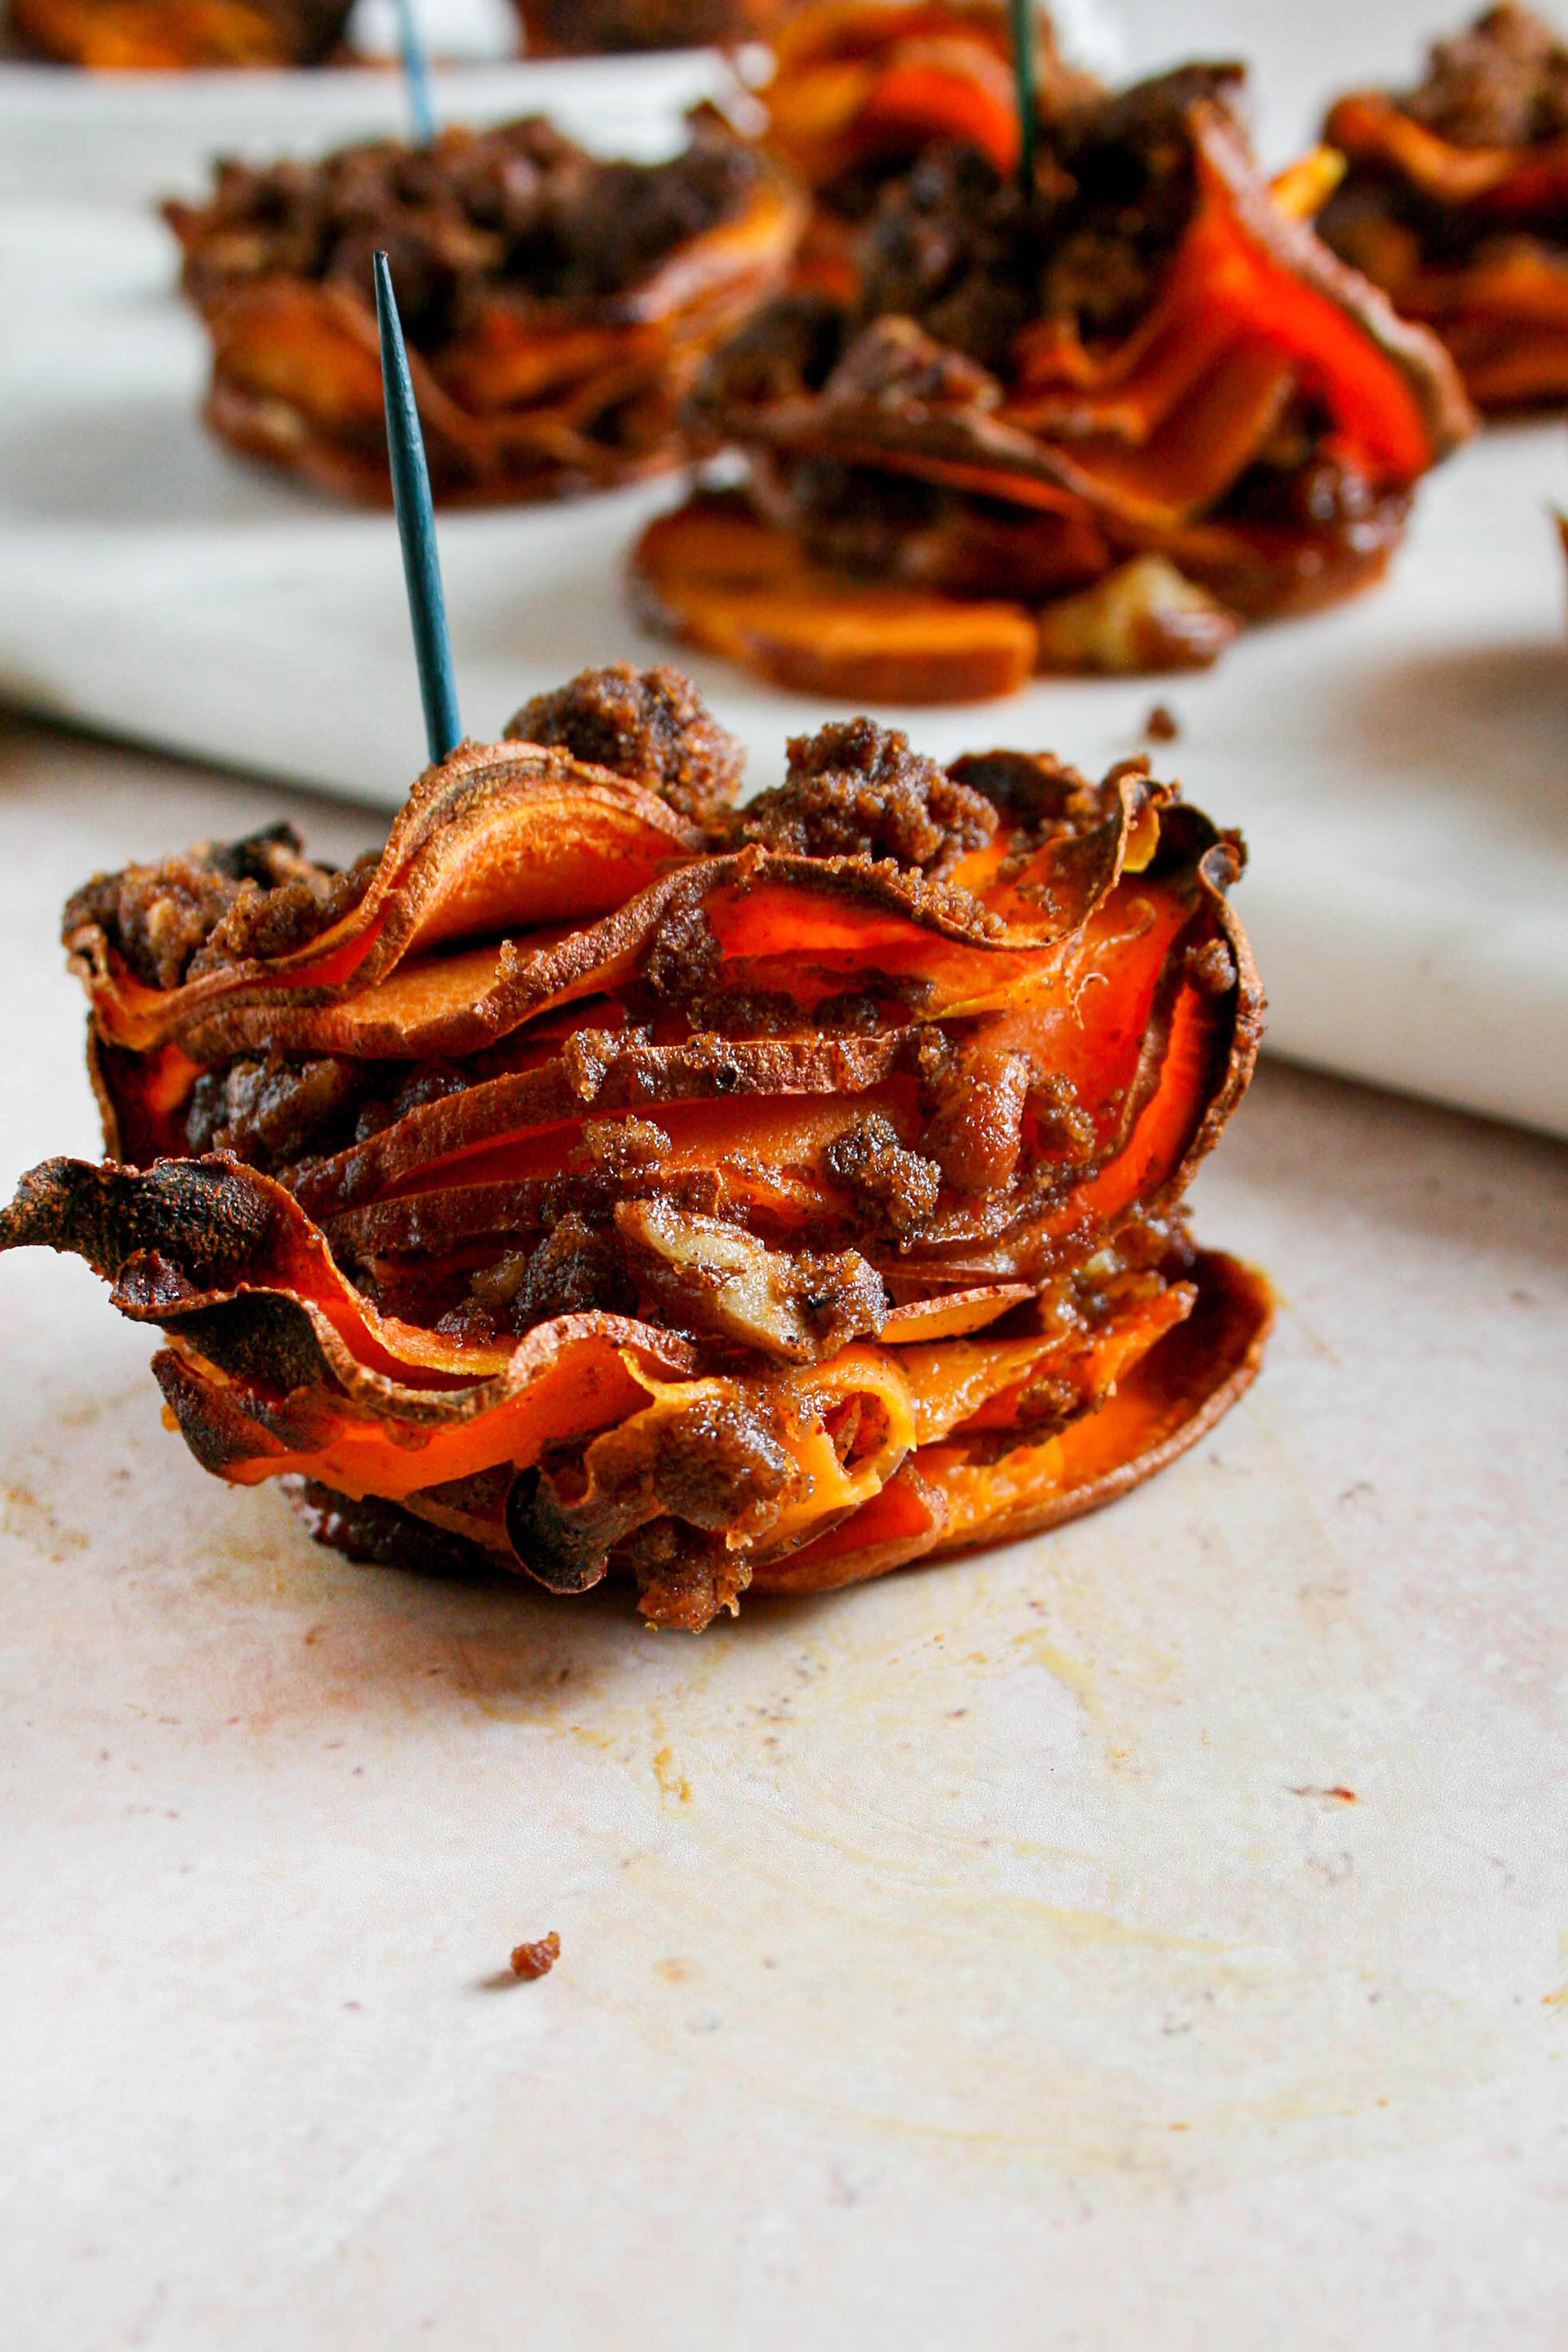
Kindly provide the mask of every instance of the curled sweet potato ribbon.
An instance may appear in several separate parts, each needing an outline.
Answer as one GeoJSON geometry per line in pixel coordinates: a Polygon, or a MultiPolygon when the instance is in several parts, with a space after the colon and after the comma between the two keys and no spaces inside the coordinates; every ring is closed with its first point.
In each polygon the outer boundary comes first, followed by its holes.
{"type": "MultiPolygon", "coordinates": [[[[664,1135],[660,1183],[720,1187],[781,1239],[844,1213],[823,1157],[863,1117],[875,1113],[913,1147],[923,1125],[896,1029],[868,1039],[815,1034],[812,1006],[848,989],[914,993],[923,1020],[984,1018],[990,1054],[1043,1060],[1071,1090],[1098,1139],[1089,1162],[1045,1188],[1025,1170],[967,1205],[959,1199],[905,1255],[940,1290],[966,1270],[1005,1289],[1051,1249],[1110,1228],[1131,1203],[1173,1198],[1236,1097],[1258,1025],[1257,985],[1223,895],[1231,854],[1207,825],[1134,772],[1118,778],[1105,821],[1006,870],[1007,829],[955,869],[967,892],[913,889],[894,869],[749,850],[687,859],[612,916],[562,935],[558,925],[494,948],[428,950],[457,918],[488,924],[553,899],[548,849],[573,826],[572,791],[604,870],[602,893],[583,857],[567,866],[587,912],[628,875],[625,836],[639,844],[652,797],[583,771],[573,788],[551,770],[532,794],[517,772],[465,751],[423,782],[359,909],[311,948],[127,1000],[126,977],[101,933],[72,940],[100,1029],[98,1071],[112,1130],[145,1157],[183,1150],[184,1110],[204,1063],[246,1052],[385,1053],[411,1061],[512,1037],[516,1066],[413,1110],[380,1132],[292,1172],[291,1189],[333,1244],[365,1258],[449,1252],[538,1213],[594,1125],[655,1118],[664,1135]],[[727,987],[799,1004],[799,1029],[766,1039],[653,1038],[627,1024],[612,990],[633,979],[673,908],[705,915],[727,987]],[[1235,961],[1238,992],[1208,990],[1191,978],[1192,955],[1213,943],[1235,961]],[[549,820],[538,868],[495,854],[534,838],[534,816],[549,820]],[[477,773],[495,806],[487,823],[481,794],[463,797],[477,773]],[[462,818],[431,829],[431,812],[455,805],[462,818]],[[466,877],[476,859],[489,880],[482,895],[466,877]]],[[[437,1347],[420,1361],[458,1365],[437,1347]]]]}
{"type": "Polygon", "coordinates": [[[95,925],[66,940],[102,1037],[137,1051],[198,1041],[207,1061],[261,1039],[298,1052],[346,1050],[412,1058],[487,1045],[528,1017],[627,978],[661,923],[678,908],[707,907],[728,957],[921,972],[948,1009],[1009,986],[1019,970],[1006,958],[1058,947],[1092,916],[1126,868],[1141,870],[1157,845],[1162,793],[1131,774],[1118,782],[1114,809],[1092,841],[1053,845],[1010,883],[984,869],[956,870],[964,895],[914,890],[895,869],[827,859],[794,859],[753,847],[725,856],[702,856],[702,835],[651,792],[553,749],[465,745],[421,778],[396,822],[365,897],[337,924],[292,953],[229,964],[166,991],[141,983],[95,925]]]}
{"type": "MultiPolygon", "coordinates": [[[[91,926],[65,942],[88,986],[99,1028],[113,1043],[143,1051],[202,1026],[219,1009],[269,996],[316,1005],[367,991],[423,953],[455,938],[601,919],[655,878],[697,856],[703,837],[653,793],[602,771],[586,770],[563,752],[532,745],[465,745],[420,779],[396,820],[365,897],[340,922],[291,954],[232,965],[167,992],[141,983],[91,926]]],[[[451,965],[433,968],[429,1013],[434,1018],[451,965]]],[[[460,967],[458,992],[476,975],[471,962],[460,967]]],[[[485,949],[493,969],[501,950],[485,949]]]]}
{"type": "Polygon", "coordinates": [[[1328,116],[1323,138],[1353,162],[1384,167],[1439,205],[1467,209],[1500,223],[1524,220],[1562,202],[1568,194],[1568,135],[1520,146],[1459,146],[1416,121],[1380,92],[1354,93],[1337,101],[1328,116]]]}
{"type": "MultiPolygon", "coordinates": [[[[1007,11],[996,5],[955,5],[955,0],[820,0],[788,16],[775,37],[775,72],[765,91],[770,146],[810,187],[821,188],[857,165],[894,163],[942,141],[974,146],[1003,173],[1015,170],[1020,143],[1007,11]]],[[[1048,99],[1061,68],[1041,57],[1048,99]]]]}

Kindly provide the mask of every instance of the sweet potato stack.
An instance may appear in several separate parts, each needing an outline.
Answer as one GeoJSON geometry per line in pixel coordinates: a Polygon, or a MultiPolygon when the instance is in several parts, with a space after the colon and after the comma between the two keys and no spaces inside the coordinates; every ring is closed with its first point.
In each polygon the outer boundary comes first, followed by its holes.
{"type": "Polygon", "coordinates": [[[767,38],[789,0],[515,0],[529,56],[570,56],[630,53],[767,38]]]}
{"type": "Polygon", "coordinates": [[[1484,410],[1502,410],[1568,400],[1568,47],[1527,10],[1507,4],[1488,11],[1464,35],[1433,45],[1424,81],[1402,97],[1370,90],[1343,97],[1331,111],[1323,135],[1347,158],[1348,169],[1320,223],[1324,240],[1379,286],[1403,315],[1429,324],[1458,362],[1471,398],[1484,410]]]}
{"type": "Polygon", "coordinates": [[[1211,661],[1244,620],[1305,612],[1377,578],[1400,535],[1416,481],[1472,424],[1460,385],[1441,346],[1325,249],[1303,218],[1332,182],[1332,163],[1315,156],[1270,188],[1257,174],[1234,110],[1239,69],[1195,66],[1112,98],[1087,100],[1044,127],[1032,198],[972,147],[938,147],[883,189],[859,248],[859,290],[849,299],[795,291],[766,308],[709,361],[696,392],[703,424],[747,455],[745,489],[697,497],[645,532],[633,572],[643,611],[675,632],[796,688],[858,698],[946,701],[1003,693],[1038,669],[1158,670],[1211,661]]]}
{"type": "Polygon", "coordinates": [[[1134,761],[1092,785],[1049,756],[995,751],[939,768],[865,719],[791,743],[786,782],[733,812],[739,753],[673,671],[591,673],[523,710],[504,744],[463,747],[419,780],[382,854],[340,875],[308,864],[287,829],[94,880],[68,908],[65,937],[91,1003],[91,1055],[110,1160],[37,1169],[0,1220],[0,1244],[77,1250],[113,1283],[117,1307],[163,1329],[155,1368],[172,1415],[204,1465],[239,1485],[285,1477],[319,1535],[358,1556],[429,1565],[485,1559],[573,1592],[612,1574],[634,1580],[650,1620],[699,1628],[746,1589],[809,1591],[1052,1524],[1130,1487],[1194,1440],[1252,1377],[1270,1310],[1261,1278],[1186,1240],[1180,1196],[1247,1085],[1261,998],[1227,897],[1240,849],[1134,761]]]}
{"type": "Polygon", "coordinates": [[[686,452],[679,415],[702,357],[782,280],[804,219],[804,201],[766,158],[705,117],[684,153],[657,166],[592,158],[538,117],[482,131],[448,128],[429,149],[383,143],[351,147],[316,163],[221,164],[209,203],[164,208],[184,252],[183,285],[212,334],[214,370],[206,421],[229,443],[351,499],[391,499],[371,268],[374,249],[387,249],[407,339],[435,496],[452,501],[500,502],[560,496],[623,483],[672,466],[686,452]]]}
{"type": "MultiPolygon", "coordinates": [[[[1010,13],[1006,0],[809,0],[790,14],[773,37],[774,69],[762,95],[768,116],[766,144],[813,196],[813,217],[797,263],[796,280],[844,295],[855,287],[854,232],[873,211],[881,188],[934,146],[950,142],[974,149],[1004,175],[1018,169],[1020,138],[1010,13]]],[[[1061,58],[1048,16],[1034,12],[1034,77],[1039,111],[1049,121],[1095,93],[1092,80],[1061,58]]]]}
{"type": "Polygon", "coordinates": [[[322,63],[342,42],[353,0],[10,0],[9,26],[24,44],[47,58],[99,70],[181,69],[309,66],[322,63]]]}

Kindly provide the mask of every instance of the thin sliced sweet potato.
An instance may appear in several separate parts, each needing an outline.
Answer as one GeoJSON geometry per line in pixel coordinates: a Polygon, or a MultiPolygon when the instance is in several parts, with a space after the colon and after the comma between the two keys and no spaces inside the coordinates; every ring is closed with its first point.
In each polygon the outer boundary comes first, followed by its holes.
{"type": "MultiPolygon", "coordinates": [[[[101,1031],[118,1044],[145,1047],[261,989],[283,989],[298,1002],[318,1002],[322,992],[371,987],[412,957],[463,936],[581,921],[611,912],[659,876],[688,862],[701,847],[702,835],[654,793],[621,777],[584,767],[558,749],[511,743],[484,747],[465,743],[419,779],[392,828],[375,874],[350,913],[299,948],[275,956],[237,955],[172,990],[156,990],[136,978],[91,918],[68,909],[65,945],[89,983],[101,1031]]],[[[507,961],[488,948],[478,958],[487,971],[507,961]]]]}
{"type": "MultiPolygon", "coordinates": [[[[1016,168],[1019,141],[1009,17],[1000,0],[810,0],[789,12],[774,38],[775,69],[762,97],[768,111],[768,145],[809,187],[831,195],[832,184],[854,171],[895,169],[946,141],[973,147],[1006,173],[1016,168]]],[[[1041,109],[1052,115],[1094,88],[1088,77],[1061,64],[1044,13],[1036,16],[1035,81],[1041,109]]]]}
{"type": "Polygon", "coordinates": [[[703,494],[644,528],[632,556],[632,587],[644,617],[687,643],[727,656],[785,688],[838,699],[914,705],[989,699],[1016,690],[1035,668],[1036,630],[1023,608],[998,602],[959,604],[941,596],[873,583],[853,583],[809,562],[792,540],[723,494],[703,494]]]}

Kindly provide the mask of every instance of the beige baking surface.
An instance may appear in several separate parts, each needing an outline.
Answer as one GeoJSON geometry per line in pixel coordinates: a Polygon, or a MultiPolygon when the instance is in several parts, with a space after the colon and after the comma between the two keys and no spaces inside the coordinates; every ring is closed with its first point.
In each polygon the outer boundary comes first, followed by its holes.
{"type": "MultiPolygon", "coordinates": [[[[32,2352],[540,2347],[1071,2347],[1081,2352],[1562,2346],[1568,2338],[1568,1184],[1560,1148],[1273,1066],[1199,1190],[1200,1230],[1271,1265],[1287,1303],[1264,1381],[1213,1439],[1150,1491],[1047,1540],[806,1606],[758,1608],[695,1642],[643,1633],[618,1601],[443,1589],[333,1562],[302,1539],[279,1498],[205,1480],[160,1424],[148,1348],[78,1265],[39,1255],[0,1261],[5,1576],[4,2340],[32,2352]],[[511,1944],[553,1927],[564,1948],[553,1977],[519,1986],[503,1973],[511,1944]]],[[[91,866],[273,814],[286,796],[13,728],[0,739],[0,988],[5,1179],[48,1150],[93,1148],[75,1000],[52,943],[59,897],[91,866]]],[[[355,846],[369,820],[317,805],[304,818],[322,846],[355,846]]]]}

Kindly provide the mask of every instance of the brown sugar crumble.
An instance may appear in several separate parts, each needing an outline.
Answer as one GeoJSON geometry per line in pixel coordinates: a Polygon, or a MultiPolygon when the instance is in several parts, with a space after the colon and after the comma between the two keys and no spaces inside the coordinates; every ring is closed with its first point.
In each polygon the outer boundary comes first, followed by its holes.
{"type": "Polygon", "coordinates": [[[1143,731],[1145,739],[1166,743],[1176,739],[1180,731],[1177,720],[1167,706],[1163,703],[1157,703],[1151,708],[1145,723],[1143,731]]]}
{"type": "Polygon", "coordinates": [[[550,1972],[560,1954],[559,1935],[552,1931],[538,1941],[519,1943],[510,1953],[510,1969],[515,1977],[522,1980],[536,1980],[550,1972]]]}

